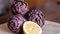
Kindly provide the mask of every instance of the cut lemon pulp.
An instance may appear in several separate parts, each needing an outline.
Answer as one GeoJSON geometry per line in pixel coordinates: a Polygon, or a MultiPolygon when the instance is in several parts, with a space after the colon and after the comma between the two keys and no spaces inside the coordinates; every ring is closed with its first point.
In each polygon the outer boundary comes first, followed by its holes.
{"type": "Polygon", "coordinates": [[[37,24],[31,21],[28,21],[23,24],[23,28],[24,34],[42,34],[42,30],[40,26],[37,24]]]}

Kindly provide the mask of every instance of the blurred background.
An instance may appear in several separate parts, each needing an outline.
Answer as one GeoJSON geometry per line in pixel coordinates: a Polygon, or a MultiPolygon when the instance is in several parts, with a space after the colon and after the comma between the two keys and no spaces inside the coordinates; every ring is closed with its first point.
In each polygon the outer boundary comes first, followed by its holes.
{"type": "Polygon", "coordinates": [[[40,9],[44,14],[46,18],[46,20],[52,21],[60,23],[60,0],[37,0],[34,2],[34,0],[31,0],[31,2],[27,0],[25,0],[29,3],[32,3],[28,6],[30,6],[30,8],[34,8],[35,6],[39,8],[40,8],[40,9]],[[33,5],[35,2],[36,5],[33,5]],[[32,4],[32,5],[31,5],[31,4],[32,4]]]}
{"type": "MultiPolygon", "coordinates": [[[[38,8],[44,13],[46,20],[49,20],[49,21],[54,21],[54,22],[57,22],[60,23],[60,0],[21,0],[27,2],[29,6],[29,9],[38,8]]],[[[11,10],[7,8],[10,8],[11,4],[12,4],[13,0],[3,0],[4,1],[0,0],[0,8],[4,8],[4,9],[0,9],[0,23],[6,22],[10,16],[14,15],[11,13],[11,10]],[[3,11],[3,10],[6,9],[6,11],[3,11]],[[1,3],[3,6],[1,7],[1,3]],[[5,2],[5,4],[3,2],[5,2]],[[4,7],[4,6],[6,6],[4,7]],[[7,2],[7,3],[6,2],[7,2]],[[7,6],[7,7],[6,7],[7,6]]]]}
{"type": "Polygon", "coordinates": [[[29,4],[29,8],[32,9],[36,7],[40,9],[44,14],[46,18],[46,20],[52,21],[60,23],[60,0],[24,0],[29,4]]]}

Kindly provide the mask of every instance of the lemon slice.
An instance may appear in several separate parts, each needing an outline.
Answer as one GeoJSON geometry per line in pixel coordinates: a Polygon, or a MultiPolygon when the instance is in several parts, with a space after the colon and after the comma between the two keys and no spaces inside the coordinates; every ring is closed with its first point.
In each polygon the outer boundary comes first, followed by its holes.
{"type": "Polygon", "coordinates": [[[23,24],[23,28],[24,34],[42,34],[42,30],[40,26],[37,24],[31,21],[28,21],[23,24]]]}

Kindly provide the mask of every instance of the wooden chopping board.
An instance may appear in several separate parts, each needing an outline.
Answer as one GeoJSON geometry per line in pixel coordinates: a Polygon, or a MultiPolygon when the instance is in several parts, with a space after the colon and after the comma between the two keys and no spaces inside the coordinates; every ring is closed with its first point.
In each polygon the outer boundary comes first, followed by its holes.
{"type": "MultiPolygon", "coordinates": [[[[46,22],[44,26],[42,27],[43,33],[41,34],[60,34],[60,24],[55,22],[48,21],[44,21],[46,22]]],[[[1,24],[0,27],[0,34],[15,34],[13,33],[8,29],[7,24],[6,22],[5,24],[1,24]]]]}

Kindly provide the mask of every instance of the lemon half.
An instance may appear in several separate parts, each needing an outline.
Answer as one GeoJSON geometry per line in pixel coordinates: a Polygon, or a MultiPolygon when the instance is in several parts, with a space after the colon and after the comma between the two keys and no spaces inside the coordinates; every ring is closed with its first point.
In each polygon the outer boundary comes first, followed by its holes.
{"type": "Polygon", "coordinates": [[[30,21],[26,21],[23,25],[23,28],[24,34],[42,34],[42,30],[40,26],[34,22],[30,21]]]}

